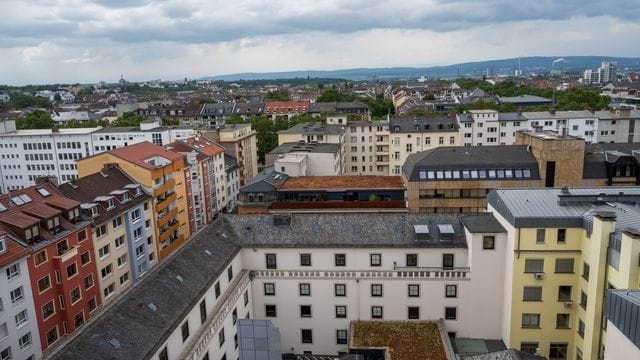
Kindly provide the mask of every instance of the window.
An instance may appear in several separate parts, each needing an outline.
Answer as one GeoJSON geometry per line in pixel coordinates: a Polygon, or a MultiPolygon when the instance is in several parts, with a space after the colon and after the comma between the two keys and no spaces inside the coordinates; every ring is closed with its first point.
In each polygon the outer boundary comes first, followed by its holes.
{"type": "Polygon", "coordinates": [[[557,236],[557,243],[566,243],[566,229],[558,229],[557,236]]]}
{"type": "Polygon", "coordinates": [[[42,311],[43,319],[45,319],[45,320],[51,316],[55,313],[54,302],[55,301],[51,300],[42,306],[42,311]]]}
{"type": "Polygon", "coordinates": [[[182,341],[185,342],[185,341],[189,336],[189,325],[188,320],[184,322],[181,327],[182,341]]]}
{"type": "Polygon", "coordinates": [[[128,282],[129,280],[129,272],[126,272],[120,276],[119,279],[120,285],[122,285],[128,282]]]}
{"type": "Polygon", "coordinates": [[[16,303],[21,300],[23,299],[23,287],[21,286],[11,291],[10,295],[12,303],[16,303]]]}
{"type": "Polygon", "coordinates": [[[66,253],[69,249],[68,243],[66,239],[61,241],[56,244],[58,256],[60,256],[66,253]]]}
{"type": "Polygon", "coordinates": [[[76,275],[78,272],[77,268],[77,264],[75,262],[66,267],[67,278],[69,279],[76,275]]]}
{"type": "Polygon", "coordinates": [[[28,319],[27,315],[27,311],[26,309],[21,311],[14,316],[17,329],[18,328],[27,323],[28,319]]]}
{"type": "Polygon", "coordinates": [[[47,261],[47,259],[46,250],[42,250],[44,251],[39,252],[34,255],[34,262],[35,266],[41,265],[43,263],[47,261]]]}
{"type": "Polygon", "coordinates": [[[275,294],[275,283],[265,283],[263,284],[264,288],[264,295],[267,296],[274,296],[275,294]]]}
{"type": "Polygon", "coordinates": [[[537,229],[536,232],[536,243],[540,244],[544,244],[545,240],[545,229],[537,229]]]}
{"type": "Polygon", "coordinates": [[[267,253],[266,255],[265,253],[266,259],[266,268],[269,269],[277,269],[277,265],[276,254],[272,253],[267,253]]]}
{"type": "Polygon", "coordinates": [[[334,284],[334,292],[336,297],[342,297],[346,296],[346,284],[334,284]]]}
{"type": "Polygon", "coordinates": [[[370,254],[370,266],[381,266],[381,254],[377,253],[375,254],[370,254]]]}
{"type": "Polygon", "coordinates": [[[409,267],[416,267],[418,263],[417,254],[406,254],[406,266],[409,267]]]}
{"type": "Polygon", "coordinates": [[[569,328],[570,320],[570,314],[566,313],[558,313],[556,317],[556,328],[561,329],[567,329],[569,328]]]}
{"type": "Polygon", "coordinates": [[[590,266],[585,262],[583,262],[583,266],[582,277],[587,281],[589,281],[590,266]]]}
{"type": "Polygon", "coordinates": [[[457,308],[455,307],[445,307],[445,319],[450,320],[456,320],[457,318],[457,308]]]}
{"type": "Polygon", "coordinates": [[[567,358],[567,350],[568,344],[564,343],[552,343],[550,344],[549,353],[549,360],[566,360],[567,358]]]}
{"type": "Polygon", "coordinates": [[[231,281],[233,278],[233,270],[232,266],[229,266],[229,268],[227,270],[228,281],[231,281]]]}
{"type": "Polygon", "coordinates": [[[300,305],[300,317],[309,317],[309,319],[312,315],[311,314],[311,306],[309,305],[300,305]]]}
{"type": "Polygon", "coordinates": [[[454,254],[443,254],[442,257],[442,266],[443,270],[452,270],[454,267],[454,254]]]}
{"type": "Polygon", "coordinates": [[[457,285],[453,284],[447,284],[449,285],[445,285],[445,297],[449,298],[453,298],[457,297],[457,285]]]}
{"type": "Polygon", "coordinates": [[[524,287],[523,296],[523,301],[542,301],[542,287],[530,286],[526,286],[524,287]]]}
{"type": "Polygon", "coordinates": [[[580,305],[582,308],[586,310],[587,302],[588,301],[587,294],[583,291],[581,291],[580,305]]]}
{"type": "Polygon", "coordinates": [[[243,295],[243,299],[245,307],[247,304],[248,306],[249,301],[249,297],[248,290],[246,290],[243,295]]]}
{"type": "Polygon", "coordinates": [[[582,337],[584,337],[585,328],[585,324],[583,320],[579,318],[578,327],[577,333],[582,337]]]}
{"type": "Polygon", "coordinates": [[[310,296],[311,294],[311,285],[308,283],[300,283],[299,286],[299,295],[302,296],[310,296]]]}
{"type": "Polygon", "coordinates": [[[220,295],[221,293],[220,287],[220,283],[218,282],[217,281],[214,285],[214,291],[216,300],[220,295]]]}
{"type": "Polygon", "coordinates": [[[110,264],[105,267],[101,269],[101,272],[102,278],[106,278],[107,277],[113,273],[113,268],[112,264],[110,264]]]}
{"type": "Polygon", "coordinates": [[[335,266],[339,266],[343,267],[346,266],[346,254],[334,254],[334,256],[335,266]]]}
{"type": "Polygon", "coordinates": [[[87,302],[87,306],[88,306],[90,312],[93,312],[97,307],[97,305],[96,298],[94,297],[87,302]]]}
{"type": "Polygon", "coordinates": [[[167,347],[164,347],[160,353],[159,356],[159,360],[169,360],[168,356],[168,352],[167,347]]]}
{"type": "Polygon", "coordinates": [[[525,259],[525,268],[524,272],[527,273],[543,273],[544,271],[544,259],[525,259]]]}
{"type": "Polygon", "coordinates": [[[134,229],[133,234],[134,235],[134,239],[140,239],[143,235],[142,227],[137,227],[139,228],[134,229]]]}
{"type": "MultiPolygon", "coordinates": [[[[119,268],[123,266],[127,263],[128,259],[127,258],[127,254],[125,254],[117,258],[117,264],[119,268]]],[[[137,252],[137,249],[136,250],[137,252]]]]}
{"type": "Polygon", "coordinates": [[[119,236],[121,237],[116,238],[115,243],[115,247],[118,248],[119,248],[125,244],[124,236],[119,236]]]}
{"type": "Polygon", "coordinates": [[[10,360],[12,357],[11,353],[11,349],[12,348],[8,347],[1,351],[0,352],[0,360],[10,360]]]}
{"type": "Polygon", "coordinates": [[[112,220],[112,226],[113,228],[117,228],[121,226],[122,224],[122,216],[118,216],[112,220]]]}
{"type": "Polygon", "coordinates": [[[83,253],[82,253],[80,258],[81,260],[81,264],[84,265],[85,265],[90,262],[90,253],[91,252],[87,251],[83,253]]]}
{"type": "Polygon", "coordinates": [[[47,345],[52,345],[58,338],[58,329],[56,325],[55,327],[48,331],[46,334],[47,345]]]}
{"type": "Polygon", "coordinates": [[[488,249],[495,249],[495,236],[484,236],[483,239],[483,249],[487,250],[488,249]]]}
{"type": "Polygon", "coordinates": [[[115,283],[112,283],[103,289],[103,291],[104,297],[107,298],[111,296],[114,293],[115,289],[115,283]]]}
{"type": "Polygon", "coordinates": [[[133,222],[137,222],[141,218],[141,214],[140,209],[135,209],[131,214],[132,220],[133,222]]]}
{"type": "Polygon", "coordinates": [[[530,354],[536,354],[538,351],[539,344],[536,342],[521,342],[520,347],[520,351],[530,354]]]}
{"type": "Polygon", "coordinates": [[[571,300],[572,286],[559,286],[558,299],[558,301],[569,301],[571,300]]]}
{"type": "Polygon", "coordinates": [[[523,313],[522,316],[522,320],[521,327],[524,328],[539,328],[540,326],[540,314],[528,313],[523,313]]]}
{"type": "Polygon", "coordinates": [[[417,320],[420,318],[419,313],[419,307],[408,307],[408,319],[413,320],[417,320]]]}
{"type": "Polygon", "coordinates": [[[371,284],[371,296],[374,297],[382,297],[383,293],[383,291],[382,284],[371,284]]]}
{"type": "Polygon", "coordinates": [[[408,284],[408,297],[419,297],[420,295],[420,285],[418,284],[408,284]]]}
{"type": "Polygon", "coordinates": [[[313,343],[312,329],[302,329],[301,331],[301,335],[302,343],[310,344],[313,343]]]}
{"type": "Polygon", "coordinates": [[[568,258],[564,259],[558,258],[555,262],[555,273],[573,273],[574,271],[574,259],[572,258],[568,258]]]}
{"type": "Polygon", "coordinates": [[[92,274],[90,274],[84,278],[84,283],[85,289],[87,289],[93,286],[94,284],[93,278],[92,274]]]}
{"type": "Polygon", "coordinates": [[[348,334],[347,330],[341,329],[340,330],[336,330],[336,343],[339,344],[347,344],[347,340],[348,334]]]}
{"type": "Polygon", "coordinates": [[[80,288],[79,286],[71,290],[70,295],[71,303],[73,304],[75,303],[81,299],[81,295],[80,288]]]}
{"type": "Polygon", "coordinates": [[[266,305],[265,306],[265,316],[268,317],[276,317],[277,315],[276,309],[276,305],[270,304],[266,305]]]}
{"type": "Polygon", "coordinates": [[[224,328],[222,328],[218,334],[219,341],[219,345],[221,348],[225,341],[225,337],[224,328]]]}
{"type": "Polygon", "coordinates": [[[371,318],[374,319],[382,319],[383,317],[383,310],[382,306],[372,306],[371,309],[371,318]]]}
{"type": "Polygon", "coordinates": [[[103,224],[103,225],[96,227],[96,237],[100,238],[101,237],[107,234],[107,228],[106,224],[103,224]]]}
{"type": "Polygon", "coordinates": [[[343,305],[336,305],[335,308],[335,317],[338,318],[346,318],[347,316],[347,307],[343,305]]]}
{"type": "Polygon", "coordinates": [[[74,326],[77,328],[81,326],[84,322],[84,313],[85,312],[81,311],[75,315],[74,318],[74,326]]]}
{"type": "Polygon", "coordinates": [[[311,266],[311,254],[309,253],[302,253],[304,254],[300,254],[300,266],[311,266]]]}
{"type": "Polygon", "coordinates": [[[38,283],[38,288],[39,292],[42,292],[50,288],[51,286],[50,276],[48,275],[46,275],[46,276],[38,280],[37,285],[38,283]]]}
{"type": "Polygon", "coordinates": [[[18,276],[19,274],[19,264],[16,263],[11,265],[6,268],[7,279],[10,280],[18,276]]]}
{"type": "Polygon", "coordinates": [[[20,349],[24,349],[30,345],[31,345],[32,341],[31,338],[31,334],[30,332],[19,338],[19,343],[20,349]]]}
{"type": "Polygon", "coordinates": [[[110,254],[110,245],[108,244],[99,249],[99,257],[100,259],[104,258],[110,254]]]}

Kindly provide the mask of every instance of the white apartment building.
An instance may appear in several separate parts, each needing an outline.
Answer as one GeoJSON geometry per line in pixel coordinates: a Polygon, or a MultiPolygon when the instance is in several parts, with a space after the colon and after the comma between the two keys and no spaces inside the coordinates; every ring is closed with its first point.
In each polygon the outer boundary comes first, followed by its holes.
{"type": "Polygon", "coordinates": [[[548,110],[550,111],[530,112],[523,112],[522,115],[528,120],[528,124],[530,131],[538,128],[544,130],[549,130],[584,139],[586,142],[595,143],[599,142],[598,135],[598,120],[596,116],[593,112],[585,110],[581,111],[558,111],[548,110]]]}
{"type": "Polygon", "coordinates": [[[464,113],[456,115],[460,130],[460,140],[463,146],[511,145],[515,143],[515,132],[521,130],[529,130],[527,119],[523,117],[522,113],[500,113],[494,110],[469,110],[464,113]]]}
{"type": "Polygon", "coordinates": [[[27,261],[30,253],[29,248],[17,240],[5,234],[0,233],[0,359],[34,360],[42,357],[38,328],[27,261]]]}
{"type": "Polygon", "coordinates": [[[184,139],[195,135],[194,128],[185,126],[167,127],[161,126],[161,119],[155,119],[142,122],[139,127],[130,127],[114,128],[108,127],[97,130],[92,133],[92,142],[94,154],[145,141],[148,141],[160,146],[166,145],[174,141],[184,139]]]}

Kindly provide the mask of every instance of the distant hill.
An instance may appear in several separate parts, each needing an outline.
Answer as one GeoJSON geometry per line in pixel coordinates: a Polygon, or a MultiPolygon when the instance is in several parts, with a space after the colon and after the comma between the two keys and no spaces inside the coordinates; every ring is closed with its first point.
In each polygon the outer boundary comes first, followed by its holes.
{"type": "Polygon", "coordinates": [[[564,56],[550,57],[528,57],[472,62],[441,66],[426,67],[422,68],[404,67],[380,68],[360,68],[337,70],[316,70],[258,73],[242,73],[207,77],[203,77],[204,80],[223,80],[227,81],[246,80],[267,80],[297,78],[341,78],[355,81],[372,80],[374,76],[381,80],[393,80],[418,78],[422,76],[429,77],[449,78],[463,76],[500,75],[512,75],[520,62],[520,67],[525,75],[533,72],[540,74],[548,73],[553,69],[560,69],[566,72],[580,72],[586,69],[599,67],[602,61],[617,61],[619,69],[640,70],[640,58],[632,58],[597,56],[564,56]]]}

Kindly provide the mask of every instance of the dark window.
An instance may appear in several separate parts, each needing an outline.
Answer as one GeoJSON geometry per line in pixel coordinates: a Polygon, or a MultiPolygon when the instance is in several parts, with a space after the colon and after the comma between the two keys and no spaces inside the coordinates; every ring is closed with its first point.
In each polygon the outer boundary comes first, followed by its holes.
{"type": "Polygon", "coordinates": [[[245,307],[247,304],[248,306],[249,300],[248,290],[246,290],[243,295],[244,299],[244,303],[245,307]]]}
{"type": "Polygon", "coordinates": [[[168,352],[167,347],[164,347],[160,353],[159,356],[159,360],[168,360],[168,352]]]}
{"type": "Polygon", "coordinates": [[[442,266],[444,270],[450,270],[454,268],[454,254],[443,254],[442,257],[442,266]]]}
{"type": "Polygon", "coordinates": [[[181,327],[182,339],[183,343],[189,336],[189,325],[187,320],[185,323],[183,323],[181,327]]]}
{"type": "Polygon", "coordinates": [[[545,229],[537,229],[536,232],[536,242],[540,244],[544,243],[545,241],[545,229]]]}
{"type": "Polygon", "coordinates": [[[308,283],[300,283],[299,286],[299,295],[302,296],[310,296],[311,294],[311,285],[308,283]]]}
{"type": "Polygon", "coordinates": [[[406,266],[409,267],[413,267],[417,266],[418,263],[417,254],[406,254],[406,266]]]}
{"type": "Polygon", "coordinates": [[[301,332],[302,343],[306,343],[309,344],[313,343],[313,340],[312,329],[302,329],[301,332]]]}
{"type": "Polygon", "coordinates": [[[214,284],[214,288],[216,300],[221,294],[220,286],[219,282],[217,282],[214,284]]]}
{"type": "Polygon", "coordinates": [[[534,355],[538,350],[539,344],[536,342],[521,342],[520,349],[522,352],[534,355]]]}
{"type": "Polygon", "coordinates": [[[483,249],[495,249],[495,236],[484,236],[483,239],[483,249]]]}
{"type": "Polygon", "coordinates": [[[456,320],[457,318],[457,308],[455,307],[445,307],[445,319],[450,320],[456,320]]]}
{"type": "Polygon", "coordinates": [[[231,281],[233,278],[233,270],[232,266],[228,266],[230,267],[227,269],[228,281],[231,281]]]}
{"type": "Polygon", "coordinates": [[[375,254],[370,254],[370,266],[381,266],[381,254],[377,253],[375,254]]]}
{"type": "Polygon", "coordinates": [[[339,344],[347,344],[347,340],[348,334],[347,330],[336,330],[336,343],[339,344]]]}
{"type": "Polygon", "coordinates": [[[451,285],[445,285],[445,297],[449,298],[453,298],[457,297],[457,285],[453,284],[449,284],[451,285]]]}
{"type": "Polygon", "coordinates": [[[371,317],[374,319],[382,319],[383,317],[383,310],[382,306],[372,306],[371,309],[371,317]]]}
{"type": "Polygon", "coordinates": [[[587,294],[583,291],[581,291],[580,306],[584,309],[586,309],[588,299],[587,298],[587,294]]]}
{"type": "Polygon", "coordinates": [[[224,328],[222,328],[219,333],[218,335],[219,337],[219,345],[221,348],[225,341],[225,337],[224,328]]]}
{"type": "Polygon", "coordinates": [[[339,297],[346,296],[346,284],[335,284],[334,286],[335,296],[341,296],[339,297]]]}
{"type": "Polygon", "coordinates": [[[556,319],[556,328],[566,329],[569,328],[570,318],[570,314],[566,313],[558,313],[556,319]]]}
{"type": "Polygon", "coordinates": [[[305,254],[300,254],[300,265],[303,266],[311,266],[311,254],[309,253],[303,253],[305,254]]]}
{"type": "Polygon", "coordinates": [[[266,256],[266,268],[269,269],[277,269],[277,265],[276,254],[272,253],[267,253],[266,256]]]}
{"type": "Polygon", "coordinates": [[[266,296],[270,296],[275,295],[275,283],[264,283],[264,295],[266,296]]]}
{"type": "Polygon", "coordinates": [[[342,305],[336,305],[335,308],[335,317],[338,318],[346,318],[347,316],[347,307],[342,305]]]}
{"type": "Polygon", "coordinates": [[[408,296],[411,297],[419,297],[420,295],[420,285],[418,284],[408,284],[408,296]]]}
{"type": "Polygon", "coordinates": [[[565,243],[566,241],[566,229],[558,229],[557,236],[557,243],[565,243]]]}
{"type": "Polygon", "coordinates": [[[300,305],[300,317],[310,317],[312,316],[311,307],[310,305],[300,305]]]}
{"type": "Polygon", "coordinates": [[[573,273],[574,271],[574,259],[572,258],[557,258],[555,262],[555,272],[558,273],[573,273]]]}
{"type": "Polygon", "coordinates": [[[265,305],[265,316],[268,317],[276,317],[277,315],[276,309],[276,305],[265,305]]]}
{"type": "Polygon", "coordinates": [[[550,344],[549,353],[549,360],[566,360],[567,358],[567,352],[568,344],[564,343],[552,343],[550,344]]]}
{"type": "Polygon", "coordinates": [[[200,303],[199,307],[200,309],[200,313],[201,323],[204,323],[207,317],[206,304],[205,300],[202,300],[200,303]]]}
{"type": "Polygon", "coordinates": [[[416,320],[420,318],[419,311],[419,307],[408,307],[408,319],[416,319],[416,320]]]}
{"type": "Polygon", "coordinates": [[[534,313],[523,313],[522,316],[522,322],[521,324],[522,328],[539,328],[540,326],[540,314],[534,313]]]}
{"type": "Polygon", "coordinates": [[[336,254],[334,255],[335,259],[335,266],[346,266],[346,254],[336,254]]]}
{"type": "Polygon", "coordinates": [[[525,259],[525,268],[524,272],[527,273],[543,273],[544,271],[544,259],[525,259]]]}
{"type": "Polygon", "coordinates": [[[582,277],[587,281],[589,281],[590,266],[585,262],[584,261],[583,266],[582,277]]]}
{"type": "Polygon", "coordinates": [[[541,301],[542,299],[542,287],[526,286],[524,287],[523,296],[523,301],[541,301]]]}
{"type": "Polygon", "coordinates": [[[572,286],[559,286],[558,299],[558,301],[569,301],[571,300],[572,286]]]}
{"type": "Polygon", "coordinates": [[[584,337],[585,326],[585,322],[584,324],[583,320],[579,319],[578,328],[577,333],[582,337],[584,337]]]}
{"type": "Polygon", "coordinates": [[[371,284],[371,296],[374,297],[382,297],[383,295],[383,291],[382,284],[371,284]]]}

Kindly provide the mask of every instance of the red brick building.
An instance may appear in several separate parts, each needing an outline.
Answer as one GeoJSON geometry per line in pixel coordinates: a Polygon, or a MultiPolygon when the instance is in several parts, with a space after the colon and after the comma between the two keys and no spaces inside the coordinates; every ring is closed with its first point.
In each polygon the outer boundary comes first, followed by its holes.
{"type": "Polygon", "coordinates": [[[31,255],[27,262],[42,350],[46,349],[66,334],[72,333],[86,321],[100,304],[100,298],[93,246],[90,223],[81,218],[80,202],[64,197],[52,184],[41,184],[0,196],[0,226],[30,247],[31,255]]]}

